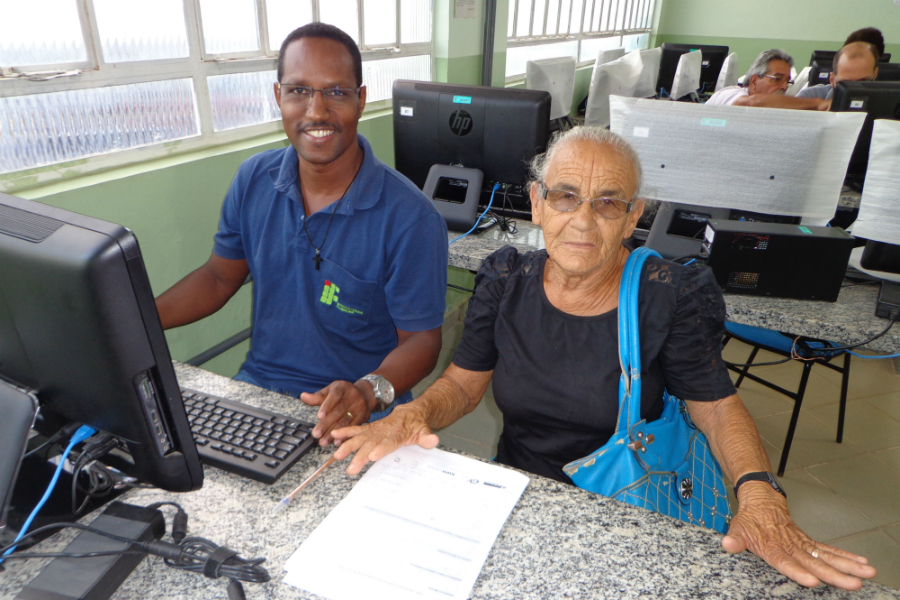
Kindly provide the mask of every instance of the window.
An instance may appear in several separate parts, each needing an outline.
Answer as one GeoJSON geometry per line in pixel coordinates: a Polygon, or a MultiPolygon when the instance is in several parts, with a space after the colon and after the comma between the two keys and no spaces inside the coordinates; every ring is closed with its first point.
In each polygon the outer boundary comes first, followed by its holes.
{"type": "Polygon", "coordinates": [[[580,63],[592,62],[600,49],[623,47],[628,51],[649,46],[649,34],[652,22],[654,0],[510,0],[509,11],[506,73],[507,79],[519,79],[525,74],[526,61],[570,55],[580,63]]]}
{"type": "MultiPolygon", "coordinates": [[[[294,28],[313,21],[329,22],[347,31],[361,47],[369,108],[388,107],[393,79],[399,78],[432,80],[432,0],[107,0],[30,0],[6,3],[0,25],[0,176],[0,190],[10,188],[15,175],[24,170],[92,157],[97,165],[112,166],[169,154],[173,147],[189,150],[280,130],[280,114],[273,95],[278,51],[283,40],[294,28]]],[[[45,180],[61,176],[43,173],[45,180]]]]}

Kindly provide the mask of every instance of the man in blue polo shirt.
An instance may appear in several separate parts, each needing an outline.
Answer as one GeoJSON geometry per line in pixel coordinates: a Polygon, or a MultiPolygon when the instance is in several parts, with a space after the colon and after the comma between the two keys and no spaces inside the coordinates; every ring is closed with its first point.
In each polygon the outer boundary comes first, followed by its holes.
{"type": "Polygon", "coordinates": [[[253,281],[253,345],[236,379],[296,396],[310,405],[319,405],[319,421],[313,433],[323,446],[331,442],[330,430],[367,421],[371,415],[411,399],[410,389],[433,370],[440,350],[447,267],[447,232],[443,219],[428,200],[411,182],[379,161],[356,128],[366,102],[359,49],[349,36],[331,25],[313,23],[293,31],[281,46],[275,92],[290,147],[260,153],[242,164],[225,199],[213,252],[208,261],[159,297],[157,305],[164,328],[177,327],[200,319],[220,309],[252,273],[253,281]]]}

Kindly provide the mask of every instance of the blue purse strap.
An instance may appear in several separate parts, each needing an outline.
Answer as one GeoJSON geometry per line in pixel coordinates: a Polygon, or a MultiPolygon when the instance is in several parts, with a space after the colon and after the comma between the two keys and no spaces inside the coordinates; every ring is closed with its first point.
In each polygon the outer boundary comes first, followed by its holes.
{"type": "Polygon", "coordinates": [[[641,247],[631,252],[624,268],[620,283],[618,314],[619,359],[622,372],[619,383],[619,412],[616,433],[627,431],[640,420],[641,382],[641,368],[638,311],[638,302],[640,279],[644,264],[650,256],[661,256],[647,247],[641,247]]]}

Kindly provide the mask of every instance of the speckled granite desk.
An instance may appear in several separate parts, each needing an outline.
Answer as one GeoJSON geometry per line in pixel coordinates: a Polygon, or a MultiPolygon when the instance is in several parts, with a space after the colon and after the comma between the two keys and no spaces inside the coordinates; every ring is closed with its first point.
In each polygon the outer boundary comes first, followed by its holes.
{"type": "MultiPolygon", "coordinates": [[[[900,591],[869,583],[853,594],[823,587],[810,591],[793,584],[750,553],[732,556],[723,551],[717,534],[534,475],[531,482],[504,527],[478,579],[471,597],[477,599],[544,600],[554,598],[649,598],[682,599],[703,597],[720,599],[781,598],[840,598],[875,599],[900,598],[900,591]]],[[[267,584],[244,584],[249,599],[294,599],[315,597],[281,583],[284,562],[354,485],[356,478],[347,477],[339,467],[330,469],[276,519],[270,513],[278,501],[323,462],[324,454],[315,449],[276,484],[268,486],[206,467],[203,489],[183,495],[151,490],[132,490],[122,500],[141,505],[169,499],[180,503],[190,514],[189,535],[205,537],[238,551],[245,557],[264,556],[273,580],[267,584]]],[[[225,598],[225,582],[165,567],[158,558],[145,559],[112,598],[119,600],[162,598],[173,600],[225,598]]],[[[176,365],[180,384],[305,419],[314,419],[314,410],[293,399],[281,396],[192,367],[176,365]]],[[[43,567],[43,560],[14,563],[0,578],[0,598],[10,598],[43,567]]],[[[65,533],[38,546],[46,550],[58,549],[73,536],[65,533]]]]}
{"type": "MultiPolygon", "coordinates": [[[[793,334],[826,339],[839,343],[852,343],[867,339],[882,331],[887,326],[887,320],[875,317],[874,313],[879,286],[868,284],[843,288],[836,303],[771,298],[726,294],[727,318],[736,323],[769,328],[793,334]]],[[[517,219],[518,234],[503,233],[496,226],[477,235],[471,235],[454,242],[449,248],[449,262],[451,266],[476,271],[487,256],[504,245],[511,244],[525,251],[544,248],[544,239],[540,228],[525,220],[517,219]]],[[[893,353],[900,352],[900,328],[896,327],[883,337],[867,345],[868,350],[893,353]]],[[[450,239],[459,234],[451,232],[450,239]]]]}

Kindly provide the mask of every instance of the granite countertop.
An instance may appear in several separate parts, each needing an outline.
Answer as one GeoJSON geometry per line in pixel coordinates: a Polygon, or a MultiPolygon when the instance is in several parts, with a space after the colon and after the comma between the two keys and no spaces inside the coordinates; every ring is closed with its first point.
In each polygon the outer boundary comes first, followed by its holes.
{"type": "MultiPolygon", "coordinates": [[[[843,344],[854,343],[868,339],[879,333],[887,327],[888,321],[874,315],[879,288],[877,284],[849,284],[841,290],[838,299],[835,303],[726,294],[727,319],[740,324],[763,327],[797,335],[819,338],[843,344]]],[[[485,257],[507,244],[517,245],[522,252],[544,248],[544,237],[539,227],[524,219],[517,219],[518,234],[504,233],[495,226],[481,234],[467,236],[453,243],[449,252],[451,266],[477,271],[485,257]]],[[[866,345],[867,349],[880,352],[895,353],[900,352],[900,327],[895,327],[884,336],[866,345]]],[[[449,239],[460,235],[451,231],[449,239]]]]}
{"type": "MultiPolygon", "coordinates": [[[[501,532],[476,583],[471,599],[544,600],[550,598],[661,598],[672,599],[706,597],[721,599],[784,598],[856,598],[862,600],[900,598],[900,591],[869,582],[855,594],[822,587],[810,591],[790,582],[752,554],[729,555],[721,549],[720,535],[535,475],[501,532]]],[[[340,467],[331,468],[276,518],[270,514],[276,503],[324,461],[327,453],[315,449],[271,487],[207,467],[203,489],[180,495],[151,489],[131,490],[120,500],[140,505],[167,500],[180,503],[190,515],[188,535],[204,537],[238,551],[245,558],[262,556],[273,580],[266,584],[244,584],[248,598],[289,599],[317,597],[281,583],[283,564],[298,546],[351,489],[357,479],[346,476],[340,467]]],[[[146,558],[118,590],[113,600],[134,600],[162,596],[170,600],[225,598],[225,580],[215,580],[166,567],[159,558],[146,558]]],[[[180,385],[237,400],[307,420],[314,420],[314,409],[292,399],[195,368],[176,364],[180,385]]],[[[39,559],[7,564],[7,571],[0,575],[0,598],[11,598],[47,561],[39,559]]],[[[48,551],[61,549],[75,534],[68,531],[44,542],[36,548],[48,551]]]]}

